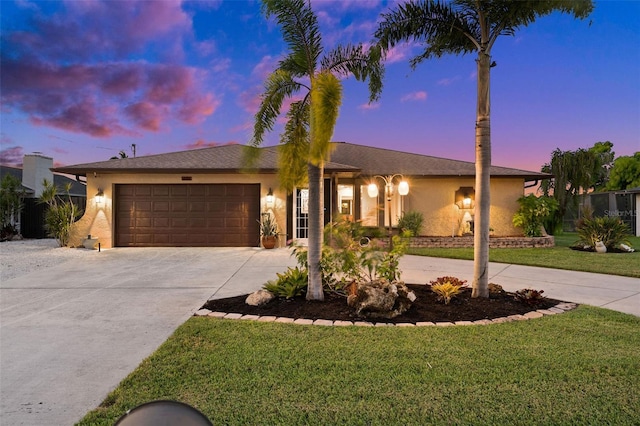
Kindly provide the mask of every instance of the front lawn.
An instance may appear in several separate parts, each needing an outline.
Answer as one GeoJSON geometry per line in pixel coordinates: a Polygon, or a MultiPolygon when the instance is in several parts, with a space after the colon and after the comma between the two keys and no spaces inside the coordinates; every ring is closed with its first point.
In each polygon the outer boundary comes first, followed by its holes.
{"type": "Polygon", "coordinates": [[[194,317],[181,326],[151,357],[146,360],[111,393],[99,408],[87,414],[80,425],[111,425],[127,410],[147,401],[159,399],[179,400],[197,407],[215,424],[236,425],[384,425],[455,424],[493,425],[498,424],[637,424],[640,407],[640,332],[640,318],[604,309],[582,306],[568,313],[534,320],[486,326],[383,328],[306,326],[194,317]]]}
{"type": "MultiPolygon", "coordinates": [[[[490,249],[489,254],[491,262],[525,265],[590,272],[636,277],[640,277],[640,237],[631,237],[630,241],[636,250],[634,253],[611,253],[601,254],[589,252],[576,251],[568,248],[577,240],[576,234],[566,233],[555,237],[556,246],[551,248],[512,248],[490,249]]],[[[473,260],[473,248],[410,248],[407,254],[473,260]]]]}

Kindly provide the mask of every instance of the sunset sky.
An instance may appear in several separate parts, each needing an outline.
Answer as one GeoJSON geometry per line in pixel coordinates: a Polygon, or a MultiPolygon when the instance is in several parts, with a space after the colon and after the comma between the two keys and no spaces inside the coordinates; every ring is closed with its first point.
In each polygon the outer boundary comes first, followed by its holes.
{"type": "MultiPolygon", "coordinates": [[[[131,157],[131,144],[136,144],[138,156],[233,143],[244,144],[249,140],[265,77],[273,70],[286,50],[277,25],[261,16],[259,1],[86,1],[46,2],[0,1],[1,29],[1,159],[3,164],[21,164],[23,155],[37,151],[54,158],[56,166],[106,160],[123,149],[131,157]]],[[[512,36],[501,36],[493,49],[492,88],[492,130],[493,164],[538,171],[555,149],[572,150],[608,140],[613,142],[616,157],[640,151],[640,1],[624,1],[598,1],[591,17],[581,21],[559,13],[543,18],[512,36]]],[[[333,140],[469,161],[474,161],[474,132],[476,97],[475,55],[428,60],[411,71],[407,61],[421,50],[415,43],[396,48],[388,58],[384,90],[378,103],[368,104],[367,86],[352,79],[344,81],[344,98],[333,140]]],[[[327,50],[339,44],[369,42],[381,16],[394,2],[375,0],[311,1],[318,16],[327,50]]],[[[280,127],[267,137],[267,145],[278,144],[280,127]]]]}

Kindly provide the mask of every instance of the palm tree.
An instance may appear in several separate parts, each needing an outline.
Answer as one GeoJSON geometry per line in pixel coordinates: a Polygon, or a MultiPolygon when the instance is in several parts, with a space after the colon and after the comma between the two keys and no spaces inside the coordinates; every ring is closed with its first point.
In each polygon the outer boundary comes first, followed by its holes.
{"type": "MultiPolygon", "coordinates": [[[[320,267],[323,231],[323,195],[324,163],[329,160],[331,151],[331,139],[338,115],[342,92],[342,86],[338,77],[346,77],[352,74],[358,80],[369,80],[370,100],[376,100],[381,90],[382,70],[379,59],[379,50],[366,51],[362,45],[339,47],[323,56],[322,40],[317,19],[309,3],[302,0],[263,0],[262,10],[267,18],[275,17],[280,27],[289,52],[279,63],[278,67],[266,80],[260,107],[255,117],[254,132],[250,146],[257,147],[263,142],[265,133],[272,130],[286,97],[293,100],[286,117],[287,121],[281,138],[280,161],[280,179],[283,186],[289,190],[304,183],[306,177],[309,190],[309,245],[308,249],[309,283],[306,297],[310,300],[324,300],[320,267]]],[[[250,149],[254,156],[259,151],[250,149]]]]}
{"type": "Polygon", "coordinates": [[[477,53],[477,107],[475,147],[476,183],[476,205],[480,212],[475,216],[473,297],[488,297],[488,268],[489,244],[491,140],[490,131],[490,69],[497,64],[491,60],[491,50],[499,35],[514,35],[516,29],[529,25],[538,18],[556,11],[573,14],[577,18],[586,18],[594,7],[591,0],[532,0],[528,1],[498,0],[413,0],[407,3],[398,5],[388,13],[384,14],[375,35],[378,44],[384,55],[398,43],[412,41],[420,43],[424,46],[423,52],[411,59],[410,65],[414,68],[424,60],[449,54],[477,53]]]}

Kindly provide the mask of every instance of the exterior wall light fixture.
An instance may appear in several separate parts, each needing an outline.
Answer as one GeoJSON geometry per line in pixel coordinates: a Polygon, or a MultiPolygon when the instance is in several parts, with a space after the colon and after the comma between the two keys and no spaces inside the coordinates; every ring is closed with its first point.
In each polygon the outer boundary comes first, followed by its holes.
{"type": "Polygon", "coordinates": [[[102,189],[98,189],[98,191],[95,196],[95,200],[97,204],[102,205],[104,202],[105,197],[102,189]]]}
{"type": "Polygon", "coordinates": [[[274,201],[274,195],[272,189],[273,188],[269,188],[266,198],[266,203],[271,206],[273,205],[274,201]]]}

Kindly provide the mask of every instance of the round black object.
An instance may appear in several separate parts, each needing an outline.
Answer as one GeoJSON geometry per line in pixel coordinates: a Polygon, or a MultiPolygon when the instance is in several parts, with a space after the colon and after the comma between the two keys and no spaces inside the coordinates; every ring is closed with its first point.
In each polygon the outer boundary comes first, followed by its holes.
{"type": "Polygon", "coordinates": [[[196,409],[187,404],[175,401],[159,400],[142,404],[128,411],[115,423],[115,426],[179,426],[213,426],[206,416],[196,409]]]}

